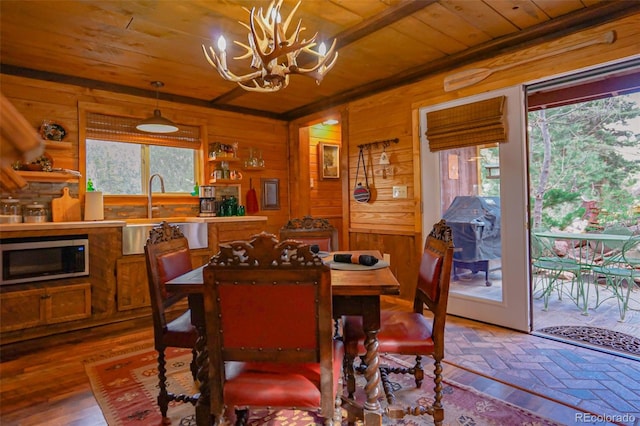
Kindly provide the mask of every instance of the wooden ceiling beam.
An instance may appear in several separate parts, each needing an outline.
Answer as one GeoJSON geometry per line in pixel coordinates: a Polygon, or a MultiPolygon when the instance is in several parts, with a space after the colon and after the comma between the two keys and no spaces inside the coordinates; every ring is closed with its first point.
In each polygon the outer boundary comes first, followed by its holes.
{"type": "Polygon", "coordinates": [[[457,68],[477,61],[512,52],[539,44],[614,20],[640,12],[640,2],[616,1],[618,2],[603,2],[595,6],[584,9],[529,28],[513,34],[501,37],[463,51],[399,73],[390,78],[379,80],[360,86],[323,100],[309,104],[283,114],[283,118],[289,121],[323,110],[327,109],[377,93],[418,81],[430,75],[457,68]]]}
{"type": "MultiPolygon", "coordinates": [[[[336,43],[336,49],[349,45],[398,21],[405,18],[426,7],[436,2],[436,0],[423,0],[421,1],[411,1],[400,3],[395,6],[387,8],[383,12],[372,17],[335,35],[336,43]]],[[[247,93],[244,89],[238,86],[226,93],[210,101],[213,106],[219,106],[235,99],[247,93]]],[[[307,66],[302,63],[301,67],[307,66]]]]}

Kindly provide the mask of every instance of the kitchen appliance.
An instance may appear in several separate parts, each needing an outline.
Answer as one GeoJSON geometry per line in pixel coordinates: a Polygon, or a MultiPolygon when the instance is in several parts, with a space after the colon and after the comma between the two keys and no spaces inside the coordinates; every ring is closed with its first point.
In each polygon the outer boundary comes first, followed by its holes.
{"type": "Polygon", "coordinates": [[[208,185],[204,185],[199,187],[199,206],[200,204],[199,213],[199,217],[215,217],[218,209],[218,204],[216,203],[215,192],[215,187],[208,185]]]}
{"type": "Polygon", "coordinates": [[[489,270],[489,261],[501,258],[500,197],[457,196],[443,215],[443,218],[452,230],[455,249],[453,259],[453,268],[454,280],[458,279],[457,272],[458,268],[470,270],[474,273],[481,271],[485,272],[485,284],[490,287],[491,283],[488,278],[489,270]]]}
{"type": "Polygon", "coordinates": [[[87,235],[73,235],[69,236],[4,239],[0,240],[0,268],[2,272],[0,285],[65,278],[89,275],[89,244],[87,235]]]}
{"type": "Polygon", "coordinates": [[[10,197],[5,199],[0,200],[0,223],[21,223],[23,219],[22,216],[22,209],[19,200],[10,197]]]}

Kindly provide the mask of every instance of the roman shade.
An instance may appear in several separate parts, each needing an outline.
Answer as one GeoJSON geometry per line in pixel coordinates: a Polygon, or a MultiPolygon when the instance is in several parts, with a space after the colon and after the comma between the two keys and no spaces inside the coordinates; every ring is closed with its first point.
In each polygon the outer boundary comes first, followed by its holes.
{"type": "Polygon", "coordinates": [[[426,134],[431,152],[494,143],[502,143],[507,141],[506,120],[504,112],[506,97],[501,96],[493,98],[427,113],[427,129],[426,134]]]}
{"type": "Polygon", "coordinates": [[[120,142],[140,143],[145,144],[162,145],[195,149],[199,149],[201,140],[200,127],[180,124],[178,132],[167,134],[158,133],[150,134],[142,132],[136,129],[136,125],[140,122],[140,118],[135,118],[89,112],[86,114],[86,137],[91,139],[120,142]]]}

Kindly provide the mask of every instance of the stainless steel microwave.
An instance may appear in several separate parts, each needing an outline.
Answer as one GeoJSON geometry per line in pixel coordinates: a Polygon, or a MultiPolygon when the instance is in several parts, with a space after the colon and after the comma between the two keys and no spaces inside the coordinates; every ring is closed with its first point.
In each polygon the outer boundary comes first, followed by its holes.
{"type": "Polygon", "coordinates": [[[86,235],[74,235],[74,236],[4,239],[0,241],[0,267],[2,271],[0,285],[13,284],[73,277],[89,275],[89,243],[86,235]]]}

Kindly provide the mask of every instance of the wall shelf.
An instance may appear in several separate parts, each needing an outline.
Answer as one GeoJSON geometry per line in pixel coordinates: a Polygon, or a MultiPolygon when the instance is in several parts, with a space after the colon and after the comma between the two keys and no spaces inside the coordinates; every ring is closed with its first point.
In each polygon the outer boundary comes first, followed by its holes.
{"type": "Polygon", "coordinates": [[[247,171],[259,171],[264,170],[267,168],[265,167],[242,167],[242,170],[247,171]]]}
{"type": "Polygon", "coordinates": [[[70,150],[72,147],[72,143],[70,142],[45,142],[45,150],[61,150],[65,149],[66,150],[70,150]]]}
{"type": "Polygon", "coordinates": [[[16,171],[17,174],[23,178],[28,181],[39,182],[61,182],[78,183],[79,179],[72,175],[65,173],[55,172],[33,171],[16,171]]]}
{"type": "Polygon", "coordinates": [[[209,184],[238,184],[242,181],[239,179],[209,179],[209,184]]]}
{"type": "Polygon", "coordinates": [[[240,161],[240,158],[236,157],[217,157],[215,158],[208,158],[208,161],[212,163],[216,163],[229,162],[229,163],[236,162],[240,161]]]}

